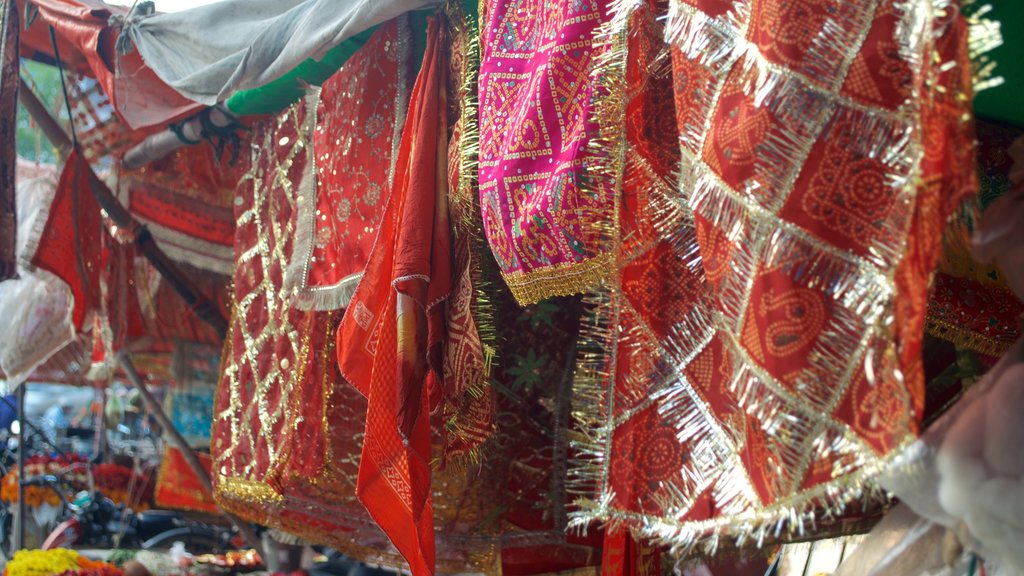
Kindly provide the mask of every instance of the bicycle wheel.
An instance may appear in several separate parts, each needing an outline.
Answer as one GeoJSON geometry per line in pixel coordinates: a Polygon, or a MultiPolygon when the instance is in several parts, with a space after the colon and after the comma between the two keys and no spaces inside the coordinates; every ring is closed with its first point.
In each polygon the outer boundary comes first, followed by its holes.
{"type": "Polygon", "coordinates": [[[142,549],[149,550],[167,550],[176,542],[183,542],[187,551],[192,554],[219,553],[225,551],[225,544],[216,531],[202,528],[185,526],[171,529],[156,535],[142,543],[142,549]]]}

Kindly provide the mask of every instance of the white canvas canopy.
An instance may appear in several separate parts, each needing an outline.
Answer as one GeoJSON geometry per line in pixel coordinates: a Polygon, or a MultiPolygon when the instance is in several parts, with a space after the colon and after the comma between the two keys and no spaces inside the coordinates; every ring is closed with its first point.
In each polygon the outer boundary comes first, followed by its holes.
{"type": "Polygon", "coordinates": [[[405,13],[435,3],[431,0],[227,0],[222,2],[175,13],[129,18],[125,30],[145,61],[163,81],[188,98],[210,105],[223,101],[235,92],[260,87],[280,77],[308,58],[319,59],[334,46],[360,32],[405,13]]]}

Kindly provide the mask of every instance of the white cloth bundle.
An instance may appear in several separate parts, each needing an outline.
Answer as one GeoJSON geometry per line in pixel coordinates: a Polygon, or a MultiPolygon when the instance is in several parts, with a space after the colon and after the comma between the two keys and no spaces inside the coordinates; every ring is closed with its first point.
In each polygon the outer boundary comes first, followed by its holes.
{"type": "Polygon", "coordinates": [[[0,283],[0,333],[6,336],[0,340],[0,364],[6,376],[8,386],[14,388],[28,378],[35,369],[74,338],[74,331],[71,323],[72,295],[67,285],[55,276],[42,270],[31,271],[22,264],[36,248],[27,245],[32,228],[44,222],[57,185],[55,169],[36,177],[22,179],[31,169],[19,163],[18,170],[19,179],[17,185],[19,278],[0,283]]]}

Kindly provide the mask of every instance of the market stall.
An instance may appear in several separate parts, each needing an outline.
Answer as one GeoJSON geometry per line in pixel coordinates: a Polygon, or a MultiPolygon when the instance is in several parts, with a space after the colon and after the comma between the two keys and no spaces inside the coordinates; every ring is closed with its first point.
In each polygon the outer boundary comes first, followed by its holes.
{"type": "MultiPolygon", "coordinates": [[[[1022,84],[1020,39],[1004,33],[1024,12],[1007,0],[984,7],[952,0],[682,0],[415,2],[232,0],[165,15],[148,2],[117,8],[95,0],[5,1],[2,114],[13,115],[15,92],[60,157],[54,174],[29,180],[1,172],[0,224],[0,274],[21,277],[0,282],[0,319],[25,339],[0,345],[0,367],[11,383],[44,376],[104,387],[116,381],[131,386],[170,446],[160,468],[156,502],[226,515],[271,568],[304,545],[326,546],[358,561],[421,575],[467,573],[740,574],[1023,574],[1019,424],[1024,213],[1024,116],[1010,103],[1022,84]],[[61,98],[48,102],[19,68],[19,56],[56,66],[61,98]]],[[[0,135],[11,150],[16,135],[0,121],[0,135]]],[[[79,557],[48,558],[72,571],[79,557]]]]}

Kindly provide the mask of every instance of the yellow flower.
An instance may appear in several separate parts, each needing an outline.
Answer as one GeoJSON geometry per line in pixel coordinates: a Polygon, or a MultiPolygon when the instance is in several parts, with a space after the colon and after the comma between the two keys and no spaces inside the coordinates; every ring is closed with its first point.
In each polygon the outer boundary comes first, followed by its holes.
{"type": "Polygon", "coordinates": [[[54,574],[59,574],[69,570],[77,570],[79,566],[79,556],[77,552],[67,549],[55,549],[51,550],[21,550],[15,553],[14,557],[9,561],[4,571],[4,576],[48,576],[54,574]]]}

